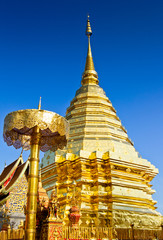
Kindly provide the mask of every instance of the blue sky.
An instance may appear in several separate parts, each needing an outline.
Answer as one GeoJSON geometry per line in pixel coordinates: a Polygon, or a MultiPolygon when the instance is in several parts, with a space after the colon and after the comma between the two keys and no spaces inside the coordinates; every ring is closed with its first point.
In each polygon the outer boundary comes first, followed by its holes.
{"type": "MultiPolygon", "coordinates": [[[[160,172],[152,182],[157,192],[153,197],[158,201],[158,210],[163,213],[163,141],[162,137],[163,133],[163,59],[163,1],[137,0],[130,1],[114,0],[110,1],[106,0],[97,1],[79,0],[41,1],[0,0],[0,81],[1,85],[0,92],[0,154],[1,158],[0,171],[2,171],[5,160],[8,164],[19,156],[21,150],[16,150],[12,147],[8,147],[3,140],[3,122],[6,115],[11,111],[30,108],[37,108],[40,95],[42,98],[42,108],[65,115],[66,110],[80,85],[82,73],[84,69],[87,49],[87,39],[85,35],[86,17],[89,12],[93,34],[91,40],[94,63],[99,76],[99,83],[111,101],[135,146],[138,152],[158,168],[160,172]]],[[[28,157],[29,151],[22,156],[28,157]]]]}

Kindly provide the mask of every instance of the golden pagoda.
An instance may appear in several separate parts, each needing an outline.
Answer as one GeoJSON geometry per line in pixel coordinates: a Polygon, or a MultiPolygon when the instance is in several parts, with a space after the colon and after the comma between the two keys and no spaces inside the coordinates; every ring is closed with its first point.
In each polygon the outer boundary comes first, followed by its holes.
{"type": "Polygon", "coordinates": [[[151,198],[154,191],[150,183],[154,177],[158,174],[158,169],[147,160],[142,158],[136,150],[120,120],[111,102],[103,90],[98,84],[98,76],[95,70],[92,56],[90,40],[92,33],[89,17],[87,23],[86,34],[88,38],[88,49],[85,68],[82,78],[81,86],[77,91],[68,108],[67,107],[66,118],[70,124],[70,132],[67,147],[54,153],[50,151],[46,152],[42,160],[42,178],[43,186],[49,195],[56,184],[58,201],[60,208],[59,213],[59,217],[63,219],[65,225],[69,225],[68,215],[71,204],[75,188],[76,196],[76,201],[80,210],[81,216],[79,222],[80,227],[90,227],[92,223],[95,227],[113,227],[118,233],[119,229],[135,228],[141,230],[147,230],[152,229],[157,230],[161,228],[161,214],[157,212],[155,206],[156,202],[151,198]]]}

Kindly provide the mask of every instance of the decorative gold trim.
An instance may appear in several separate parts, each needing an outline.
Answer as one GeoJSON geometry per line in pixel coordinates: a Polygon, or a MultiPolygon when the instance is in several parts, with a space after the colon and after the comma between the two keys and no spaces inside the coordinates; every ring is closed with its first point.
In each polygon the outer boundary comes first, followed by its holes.
{"type": "Polygon", "coordinates": [[[35,158],[30,158],[30,162],[34,161],[38,161],[39,163],[39,160],[35,158]]]}
{"type": "Polygon", "coordinates": [[[37,198],[38,194],[39,193],[27,193],[27,196],[36,196],[37,198]]]}
{"type": "MultiPolygon", "coordinates": [[[[26,232],[31,233],[36,233],[36,230],[34,229],[27,229],[26,232]]],[[[32,240],[32,239],[31,238],[31,240],[32,240]]]]}
{"type": "Polygon", "coordinates": [[[29,174],[28,176],[28,180],[30,178],[37,178],[38,180],[39,176],[33,174],[29,174]]]}
{"type": "Polygon", "coordinates": [[[26,214],[36,214],[38,212],[33,210],[32,210],[28,210],[27,209],[26,214]]]}

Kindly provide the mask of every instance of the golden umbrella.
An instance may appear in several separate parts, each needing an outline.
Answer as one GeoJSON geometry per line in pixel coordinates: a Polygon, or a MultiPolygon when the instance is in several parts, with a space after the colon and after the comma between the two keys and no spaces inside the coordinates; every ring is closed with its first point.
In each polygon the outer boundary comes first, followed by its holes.
{"type": "Polygon", "coordinates": [[[30,109],[17,111],[9,113],[6,117],[4,121],[4,127],[3,134],[4,140],[9,146],[13,145],[17,149],[22,147],[26,150],[30,150],[30,172],[28,178],[27,208],[26,215],[25,240],[34,240],[36,231],[36,223],[37,201],[38,183],[39,161],[39,152],[40,150],[44,152],[50,150],[54,151],[58,149],[62,149],[67,143],[68,134],[69,130],[69,125],[66,119],[55,113],[50,111],[40,110],[40,103],[39,105],[39,109],[30,109]]]}

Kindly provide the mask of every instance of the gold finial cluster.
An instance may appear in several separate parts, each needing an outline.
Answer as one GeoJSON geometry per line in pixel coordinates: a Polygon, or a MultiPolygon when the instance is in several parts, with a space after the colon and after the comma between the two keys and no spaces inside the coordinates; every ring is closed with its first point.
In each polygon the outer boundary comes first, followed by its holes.
{"type": "Polygon", "coordinates": [[[89,14],[87,17],[87,25],[86,30],[86,34],[89,38],[92,34],[92,31],[89,18],[89,14]]]}
{"type": "Polygon", "coordinates": [[[87,20],[86,33],[86,34],[88,38],[88,49],[86,61],[85,68],[85,70],[82,77],[82,85],[97,84],[98,84],[99,80],[98,82],[98,76],[96,71],[95,70],[93,60],[91,49],[90,40],[90,36],[92,35],[92,31],[89,18],[89,14],[88,16],[87,20]]]}

